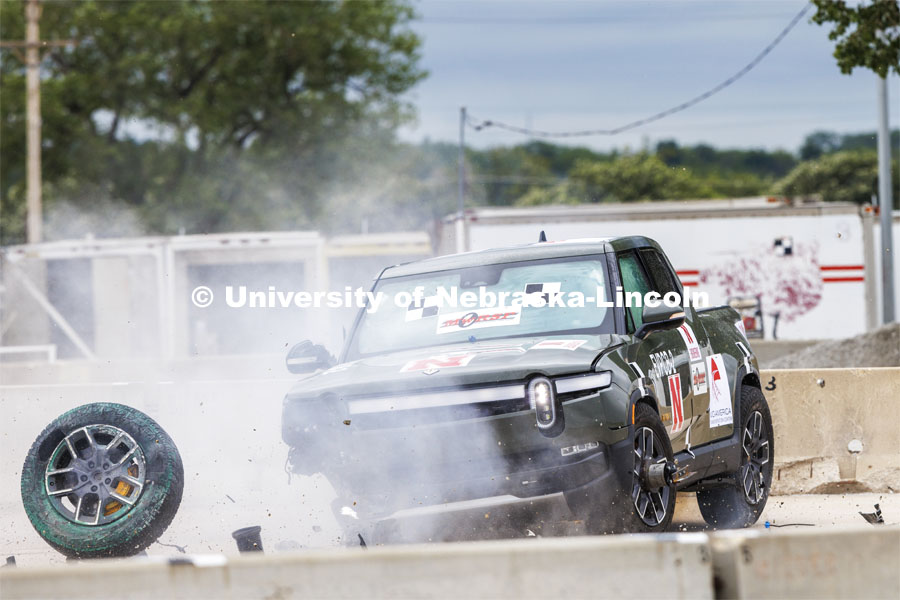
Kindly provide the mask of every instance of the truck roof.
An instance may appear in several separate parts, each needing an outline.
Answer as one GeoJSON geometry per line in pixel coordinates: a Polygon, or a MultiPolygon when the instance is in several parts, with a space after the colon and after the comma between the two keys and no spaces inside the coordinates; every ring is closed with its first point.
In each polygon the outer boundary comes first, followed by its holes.
{"type": "Polygon", "coordinates": [[[652,239],[642,236],[619,236],[621,237],[592,238],[541,242],[440,256],[398,265],[385,269],[380,278],[384,279],[475,267],[491,264],[499,264],[522,261],[615,252],[632,248],[650,246],[660,250],[659,245],[652,239]]]}

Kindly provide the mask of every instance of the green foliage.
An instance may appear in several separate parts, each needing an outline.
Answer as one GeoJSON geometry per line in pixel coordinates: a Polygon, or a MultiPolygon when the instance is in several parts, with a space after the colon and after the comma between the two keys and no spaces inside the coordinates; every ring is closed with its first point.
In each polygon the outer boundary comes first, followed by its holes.
{"type": "Polygon", "coordinates": [[[870,2],[861,2],[852,7],[844,0],[811,0],[818,10],[811,20],[820,25],[831,23],[833,27],[829,34],[829,39],[836,41],[834,56],[842,73],[850,74],[855,67],[863,67],[873,71],[883,78],[892,70],[900,75],[900,4],[895,0],[874,0],[870,2]]]}
{"type": "MultiPolygon", "coordinates": [[[[804,160],[814,159],[826,154],[847,150],[870,150],[875,151],[877,147],[877,133],[873,132],[840,135],[834,132],[818,131],[807,136],[800,150],[800,157],[804,160]]],[[[896,129],[890,133],[890,144],[894,149],[900,145],[900,130],[896,129]]]]}
{"type": "MultiPolygon", "coordinates": [[[[418,66],[420,41],[410,30],[411,0],[189,2],[67,0],[42,3],[41,35],[45,39],[78,39],[78,46],[43,51],[42,78],[43,160],[45,211],[48,236],[67,237],[92,230],[99,235],[312,228],[331,232],[420,228],[456,209],[456,146],[450,143],[397,144],[394,131],[412,116],[412,107],[401,99],[425,74],[418,66]]],[[[874,149],[874,135],[817,132],[808,136],[799,154],[804,163],[787,151],[719,150],[704,144],[683,147],[671,140],[659,142],[654,153],[621,154],[533,141],[515,146],[466,151],[468,204],[497,206],[761,195],[776,189],[795,194],[820,193],[828,200],[867,201],[874,190],[874,161],[869,155],[847,156],[841,151],[874,149]]],[[[842,1],[816,0],[815,23],[834,23],[835,56],[845,73],[861,65],[882,74],[898,69],[900,9],[890,0],[849,7],[842,1]]],[[[4,49],[0,75],[0,244],[23,242],[25,217],[25,98],[23,65],[14,53],[4,49]]],[[[23,0],[0,1],[0,38],[11,41],[24,38],[23,0]]],[[[900,132],[892,132],[892,145],[896,147],[900,132]]]]}
{"type": "Polygon", "coordinates": [[[555,205],[569,205],[587,203],[589,199],[583,185],[579,182],[575,181],[565,181],[560,183],[546,188],[536,187],[532,188],[515,203],[518,206],[555,205]]]}
{"type": "Polygon", "coordinates": [[[700,198],[710,196],[711,190],[686,167],[670,167],[656,156],[643,152],[633,155],[623,156],[612,162],[592,162],[582,161],[577,163],[571,174],[572,179],[582,184],[587,195],[591,202],[629,202],[643,200],[700,198]]]}
{"type": "Polygon", "coordinates": [[[657,156],[643,152],[638,154],[622,156],[613,161],[578,161],[570,173],[570,181],[543,192],[535,190],[521,199],[521,204],[596,202],[629,202],[645,200],[699,198],[709,197],[712,192],[704,183],[685,167],[669,167],[657,156]]]}
{"type": "MultiPolygon", "coordinates": [[[[844,151],[826,155],[814,160],[803,162],[775,185],[776,193],[791,196],[806,196],[819,195],[825,201],[864,203],[870,202],[878,187],[877,155],[873,152],[844,151]]],[[[898,182],[897,161],[893,161],[893,181],[898,182]]]]}
{"type": "MultiPolygon", "coordinates": [[[[425,75],[418,66],[420,40],[407,27],[414,13],[406,0],[354,2],[157,2],[150,0],[111,2],[93,1],[44,3],[40,29],[44,39],[76,38],[79,45],[44,53],[42,92],[45,194],[49,211],[57,203],[85,205],[98,191],[133,208],[154,232],[215,231],[227,228],[284,228],[308,225],[321,215],[323,189],[344,175],[347,162],[377,158],[378,148],[393,142],[394,129],[413,115],[401,96],[425,75]]],[[[24,67],[15,55],[6,51],[0,67],[0,121],[3,131],[0,149],[2,215],[19,215],[24,197],[24,67]]],[[[0,38],[23,39],[23,2],[1,2],[0,38]]],[[[2,219],[2,243],[22,241],[19,219],[2,219]]]]}
{"type": "Polygon", "coordinates": [[[739,173],[757,176],[761,178],[780,177],[789,172],[796,164],[797,160],[791,153],[781,150],[771,152],[759,149],[741,150],[719,150],[705,144],[681,147],[673,140],[664,140],[657,144],[656,155],[668,165],[686,167],[699,174],[706,175],[713,173],[726,174],[739,173]]]}

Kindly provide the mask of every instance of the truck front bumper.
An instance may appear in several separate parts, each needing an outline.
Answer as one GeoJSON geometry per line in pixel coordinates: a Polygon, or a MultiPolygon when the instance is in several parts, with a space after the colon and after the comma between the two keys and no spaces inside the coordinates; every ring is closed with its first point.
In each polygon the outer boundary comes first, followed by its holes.
{"type": "Polygon", "coordinates": [[[624,440],[610,446],[602,445],[597,452],[573,463],[529,471],[520,471],[497,477],[488,475],[471,480],[444,483],[448,490],[465,490],[462,495],[465,499],[427,504],[423,503],[378,513],[366,513],[364,495],[356,496],[364,499],[356,505],[361,510],[355,516],[342,515],[337,502],[335,513],[352,544],[356,541],[355,531],[371,543],[450,541],[517,537],[566,535],[593,531],[614,531],[620,528],[624,508],[630,505],[633,459],[631,435],[624,440]]]}

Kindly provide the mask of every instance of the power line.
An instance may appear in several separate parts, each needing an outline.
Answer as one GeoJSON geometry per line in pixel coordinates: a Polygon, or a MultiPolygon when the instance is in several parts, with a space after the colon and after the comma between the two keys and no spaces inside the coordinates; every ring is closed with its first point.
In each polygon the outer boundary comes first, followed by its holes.
{"type": "MultiPolygon", "coordinates": [[[[665,14],[659,15],[636,15],[555,17],[551,16],[523,17],[460,17],[448,16],[424,17],[419,20],[420,23],[430,25],[461,25],[522,26],[584,25],[611,24],[654,21],[671,21],[671,17],[665,14]]],[[[780,18],[784,15],[784,11],[767,13],[755,13],[751,15],[712,15],[698,19],[695,15],[683,20],[710,22],[722,21],[731,22],[768,20],[775,18],[780,18]]]]}
{"type": "Polygon", "coordinates": [[[466,124],[477,131],[487,128],[492,127],[534,137],[555,138],[581,137],[603,135],[615,135],[647,124],[685,110],[705,100],[731,85],[748,73],[768,55],[788,34],[811,8],[812,4],[806,4],[802,10],[794,16],[788,24],[769,45],[764,48],[754,59],[737,72],[716,86],[697,96],[683,103],[650,116],[612,129],[597,129],[561,132],[544,131],[510,125],[496,120],[480,120],[468,115],[466,124]]]}

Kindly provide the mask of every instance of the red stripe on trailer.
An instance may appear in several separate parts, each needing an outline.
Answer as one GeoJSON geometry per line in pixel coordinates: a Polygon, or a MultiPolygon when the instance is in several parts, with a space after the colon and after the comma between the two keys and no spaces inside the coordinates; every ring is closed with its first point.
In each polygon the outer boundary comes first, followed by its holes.
{"type": "Polygon", "coordinates": [[[848,282],[863,282],[865,277],[859,276],[852,276],[850,277],[823,277],[822,279],[823,283],[848,282]]]}
{"type": "Polygon", "coordinates": [[[689,275],[695,275],[695,276],[700,274],[700,270],[677,270],[676,273],[678,276],[689,275]]]}
{"type": "Polygon", "coordinates": [[[864,265],[824,265],[820,267],[820,271],[833,271],[852,270],[857,271],[864,270],[864,265]]]}

